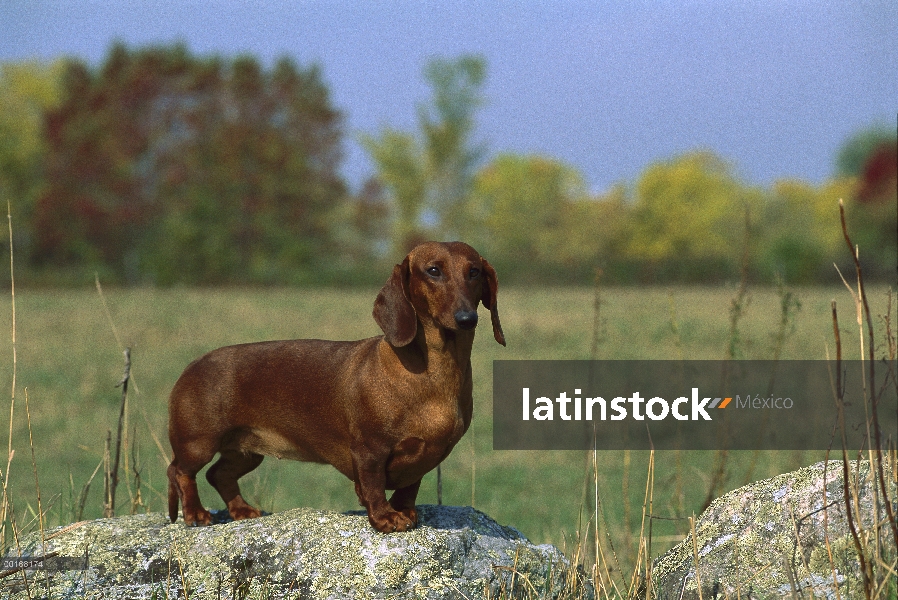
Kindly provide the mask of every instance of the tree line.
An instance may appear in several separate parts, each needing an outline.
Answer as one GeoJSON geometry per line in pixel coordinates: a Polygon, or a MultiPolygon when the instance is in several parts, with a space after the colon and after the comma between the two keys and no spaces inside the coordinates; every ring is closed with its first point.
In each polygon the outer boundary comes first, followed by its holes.
{"type": "Polygon", "coordinates": [[[833,262],[848,266],[837,213],[839,197],[845,199],[852,231],[869,276],[894,281],[898,254],[895,141],[891,132],[874,126],[845,141],[833,177],[819,185],[788,179],[761,188],[740,180],[733,165],[710,152],[691,152],[647,166],[637,179],[599,195],[591,194],[578,170],[550,157],[504,153],[493,155],[474,137],[487,65],[477,56],[432,60],[423,72],[433,95],[418,111],[418,131],[387,129],[361,136],[377,170],[358,192],[351,192],[340,173],[344,115],[334,106],[320,69],[283,58],[266,67],[253,57],[194,56],[182,45],[132,49],[116,43],[98,67],[70,58],[47,64],[29,62],[0,64],[0,200],[7,200],[12,214],[17,277],[39,285],[78,285],[95,277],[126,285],[317,284],[376,283],[408,248],[425,239],[463,239],[484,253],[507,282],[590,284],[599,271],[608,283],[719,282],[748,276],[762,283],[780,278],[789,283],[833,282],[833,262]]]}

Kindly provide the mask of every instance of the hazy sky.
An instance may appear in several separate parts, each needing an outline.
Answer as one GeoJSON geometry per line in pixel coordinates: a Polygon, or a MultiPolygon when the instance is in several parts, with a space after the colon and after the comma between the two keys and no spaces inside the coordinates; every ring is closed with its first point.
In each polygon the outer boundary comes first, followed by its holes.
{"type": "Polygon", "coordinates": [[[603,2],[599,1],[537,2],[350,2],[265,0],[181,2],[161,0],[0,0],[0,60],[47,59],[68,53],[98,64],[116,38],[130,45],[184,41],[193,53],[255,54],[268,63],[282,54],[294,56],[300,64],[319,62],[336,104],[346,115],[347,140],[344,173],[354,187],[374,170],[356,141],[359,132],[377,132],[382,125],[416,129],[416,107],[429,97],[421,72],[429,57],[479,53],[488,61],[487,103],[478,115],[477,137],[491,152],[543,153],[569,163],[583,172],[591,189],[600,192],[616,182],[631,182],[647,164],[694,148],[708,148],[734,162],[741,177],[761,185],[789,175],[817,182],[832,174],[836,152],[850,133],[879,121],[894,129],[898,112],[898,2],[728,1],[603,2]]]}

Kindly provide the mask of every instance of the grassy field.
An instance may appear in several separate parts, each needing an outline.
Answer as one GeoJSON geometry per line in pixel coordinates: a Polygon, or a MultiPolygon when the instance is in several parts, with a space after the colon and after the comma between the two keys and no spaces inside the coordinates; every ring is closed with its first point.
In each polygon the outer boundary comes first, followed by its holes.
{"type": "MultiPolygon", "coordinates": [[[[217,346],[250,341],[299,337],[356,339],[380,333],[369,314],[377,290],[235,289],[207,290],[105,290],[105,297],[115,332],[96,289],[55,291],[20,290],[16,295],[17,381],[9,487],[17,521],[32,527],[38,499],[31,462],[25,404],[27,387],[42,505],[52,526],[76,519],[77,497],[102,458],[107,431],[116,427],[123,359],[116,337],[133,349],[133,385],[129,400],[129,475],[118,491],[118,514],[128,513],[137,493],[134,471],[140,474],[139,511],[165,511],[167,452],[166,395],[184,367],[194,358],[217,346]]],[[[729,311],[735,288],[657,287],[602,289],[598,323],[595,329],[593,289],[501,289],[498,306],[509,347],[501,348],[483,328],[474,348],[475,412],[473,426],[444,464],[443,502],[477,507],[501,522],[515,526],[536,542],[551,542],[570,550],[592,511],[591,453],[566,451],[519,452],[491,450],[491,361],[495,359],[589,359],[595,330],[598,334],[597,357],[611,359],[724,358],[731,339],[729,311]]],[[[330,467],[269,459],[242,481],[246,497],[266,510],[276,511],[300,505],[344,511],[357,508],[352,484],[330,467]]],[[[667,519],[654,522],[652,555],[657,555],[683,536],[689,527],[685,518],[702,509],[719,456],[710,452],[666,452],[655,455],[654,513],[667,519]]],[[[622,562],[629,562],[640,526],[648,456],[641,452],[599,452],[598,493],[606,527],[622,562]]],[[[793,289],[800,303],[782,349],[782,359],[821,359],[832,349],[831,298],[839,302],[846,359],[859,357],[853,302],[845,287],[793,289]]],[[[739,324],[738,355],[744,358],[771,358],[780,319],[780,297],[775,289],[753,289],[739,324]]],[[[727,458],[725,477],[715,494],[820,460],[822,452],[732,452],[727,458]]],[[[0,390],[9,393],[13,370],[13,353],[8,332],[0,345],[0,390]]],[[[102,469],[90,488],[84,518],[102,515],[102,469]]],[[[868,290],[874,315],[886,313],[887,290],[880,286],[868,290]]],[[[436,503],[435,474],[426,476],[418,502],[436,503]]],[[[202,478],[200,493],[207,506],[222,507],[221,500],[202,478]]],[[[9,309],[0,318],[2,331],[12,331],[9,309]]],[[[9,411],[3,408],[0,424],[7,432],[9,411]]]]}

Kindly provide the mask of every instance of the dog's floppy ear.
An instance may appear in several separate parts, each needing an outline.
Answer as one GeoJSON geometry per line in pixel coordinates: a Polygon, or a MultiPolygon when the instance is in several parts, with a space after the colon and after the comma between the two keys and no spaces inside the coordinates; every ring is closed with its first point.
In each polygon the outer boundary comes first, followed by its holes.
{"type": "Polygon", "coordinates": [[[486,280],[483,288],[481,301],[486,308],[490,310],[492,326],[495,340],[505,347],[506,343],[499,318],[497,304],[498,279],[495,271],[486,259],[481,257],[483,272],[486,280]]]}
{"type": "Polygon", "coordinates": [[[375,301],[373,311],[373,317],[384,333],[386,339],[391,345],[399,347],[407,345],[414,339],[417,329],[417,317],[413,307],[408,297],[409,260],[407,256],[401,265],[395,265],[391,276],[380,291],[375,301]]]}

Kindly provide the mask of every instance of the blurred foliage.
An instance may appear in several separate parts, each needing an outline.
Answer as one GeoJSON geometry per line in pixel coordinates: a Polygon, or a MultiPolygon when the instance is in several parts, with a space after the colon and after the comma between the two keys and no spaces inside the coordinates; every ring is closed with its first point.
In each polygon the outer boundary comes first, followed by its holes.
{"type": "Polygon", "coordinates": [[[637,182],[632,213],[632,232],[626,249],[630,256],[644,264],[644,270],[639,278],[644,281],[663,280],[705,281],[715,273],[738,273],[745,239],[744,230],[744,211],[756,212],[761,196],[740,183],[733,174],[731,167],[713,154],[705,151],[682,156],[670,161],[649,166],[637,182]]]}
{"type": "MultiPolygon", "coordinates": [[[[34,204],[46,181],[46,167],[47,145],[43,133],[44,115],[60,103],[60,77],[63,67],[62,61],[46,64],[30,62],[0,64],[0,202],[15,201],[18,216],[28,223],[33,217],[34,204]]],[[[20,234],[16,242],[27,243],[28,237],[20,234]]]]}
{"type": "Polygon", "coordinates": [[[898,219],[895,200],[865,203],[854,200],[859,182],[853,177],[835,177],[818,186],[796,180],[780,180],[766,190],[741,182],[729,164],[709,152],[692,152],[648,166],[632,187],[617,186],[602,196],[589,195],[581,175],[572,167],[538,156],[501,155],[486,165],[476,177],[469,214],[475,215],[467,237],[509,280],[590,284],[598,268],[607,283],[642,283],[665,282],[702,283],[739,280],[744,260],[749,279],[770,285],[779,279],[791,284],[830,282],[838,278],[832,264],[836,263],[848,277],[854,271],[839,222],[838,199],[847,202],[849,232],[861,249],[861,260],[869,277],[888,280],[895,276],[898,219]]]}
{"type": "Polygon", "coordinates": [[[895,132],[882,125],[874,125],[856,132],[843,144],[837,156],[836,161],[837,174],[842,176],[855,177],[861,175],[868,160],[873,152],[882,145],[895,143],[895,132]]]}
{"type": "Polygon", "coordinates": [[[68,59],[49,64],[15,63],[0,65],[0,199],[12,203],[19,278],[27,282],[60,285],[90,282],[97,271],[105,281],[124,284],[166,285],[379,283],[410,246],[426,239],[462,239],[482,251],[506,282],[591,284],[599,272],[604,283],[719,282],[739,280],[742,271],[757,282],[815,283],[835,281],[834,262],[849,276],[852,266],[839,223],[838,200],[845,199],[849,228],[868,277],[894,282],[898,260],[898,148],[884,130],[870,127],[847,140],[837,159],[837,174],[817,186],[800,180],[780,180],[765,189],[740,180],[733,165],[710,152],[691,152],[649,165],[633,183],[617,185],[601,195],[590,191],[577,169],[547,156],[501,153],[491,157],[474,140],[487,67],[481,57],[431,60],[423,74],[433,94],[418,110],[418,132],[387,129],[360,138],[377,171],[356,194],[350,193],[340,175],[342,120],[317,67],[301,68],[284,58],[267,68],[251,57],[192,56],[182,45],[133,49],[115,44],[99,67],[68,59]]]}
{"type": "Polygon", "coordinates": [[[837,164],[840,174],[853,176],[857,184],[843,197],[853,200],[847,204],[848,219],[855,227],[853,241],[860,247],[859,254],[866,272],[874,277],[895,281],[898,262],[898,135],[884,126],[872,126],[853,135],[844,145],[838,156],[837,164]]]}
{"type": "Polygon", "coordinates": [[[285,58],[266,71],[254,58],[196,58],[182,46],[134,50],[116,44],[98,69],[74,60],[65,61],[61,76],[62,102],[45,112],[46,184],[35,205],[29,254],[34,268],[80,279],[95,270],[112,279],[130,283],[220,283],[247,281],[264,283],[309,279],[334,248],[328,217],[346,197],[340,174],[341,117],[331,104],[317,67],[302,70],[285,58]]]}
{"type": "MultiPolygon", "coordinates": [[[[757,262],[763,276],[768,279],[779,273],[785,281],[792,283],[811,283],[833,277],[833,261],[846,268],[851,260],[844,242],[839,219],[838,204],[839,198],[849,198],[854,180],[841,178],[832,180],[817,188],[803,181],[783,180],[776,182],[771,189],[760,220],[763,228],[758,235],[760,241],[757,262]]],[[[843,270],[846,275],[852,272],[843,270]]]]}
{"type": "Polygon", "coordinates": [[[470,217],[467,213],[468,201],[476,168],[485,152],[483,148],[473,147],[470,139],[475,126],[475,110],[482,104],[481,87],[486,77],[486,65],[481,57],[466,55],[454,61],[434,58],[425,68],[425,77],[433,91],[431,104],[418,107],[420,137],[386,127],[378,136],[364,135],[361,140],[378,169],[377,179],[384,185],[396,212],[392,237],[394,254],[401,255],[421,241],[438,237],[457,239],[467,236],[470,217]]]}
{"type": "Polygon", "coordinates": [[[587,200],[586,189],[582,176],[572,167],[544,157],[503,154],[494,159],[477,174],[467,212],[471,217],[466,238],[487,257],[498,271],[523,280],[563,281],[571,278],[577,266],[590,266],[597,258],[599,246],[596,238],[583,228],[583,224],[594,222],[601,204],[587,200]],[[576,231],[587,235],[578,239],[571,239],[570,235],[576,231]],[[532,269],[532,265],[542,265],[541,273],[532,269]]]}
{"type": "Polygon", "coordinates": [[[398,256],[405,252],[419,241],[427,237],[420,233],[421,226],[420,221],[426,195],[427,184],[426,169],[421,151],[417,142],[412,135],[391,129],[385,129],[378,138],[363,137],[362,141],[378,168],[378,177],[369,181],[370,186],[379,185],[379,195],[383,202],[394,207],[392,232],[385,229],[383,235],[392,237],[394,243],[390,249],[392,253],[398,256]],[[384,187],[389,191],[389,200],[384,198],[384,187]]]}

